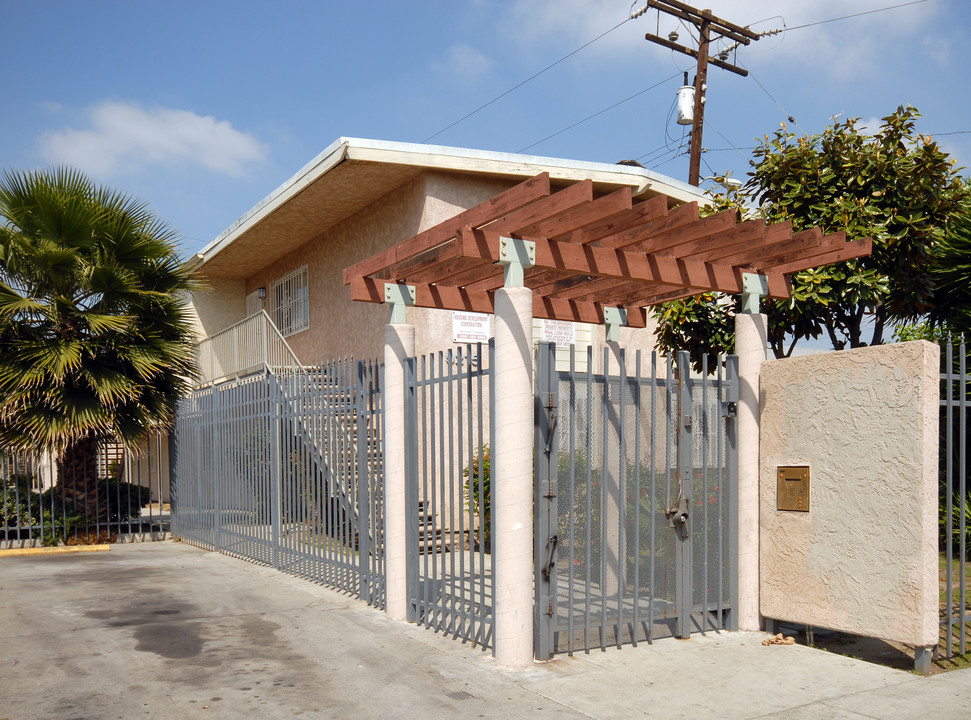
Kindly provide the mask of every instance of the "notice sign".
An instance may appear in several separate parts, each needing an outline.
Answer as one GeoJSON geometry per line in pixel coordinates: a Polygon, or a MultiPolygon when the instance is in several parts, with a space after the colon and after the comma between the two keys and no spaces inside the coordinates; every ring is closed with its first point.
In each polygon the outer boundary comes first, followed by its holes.
{"type": "Polygon", "coordinates": [[[469,312],[453,311],[452,316],[452,343],[467,343],[488,342],[490,335],[490,321],[491,317],[489,314],[469,312]]]}
{"type": "Polygon", "coordinates": [[[562,321],[558,320],[544,319],[542,322],[542,338],[543,342],[553,342],[559,347],[563,347],[575,344],[576,340],[574,323],[570,321],[562,321]]]}

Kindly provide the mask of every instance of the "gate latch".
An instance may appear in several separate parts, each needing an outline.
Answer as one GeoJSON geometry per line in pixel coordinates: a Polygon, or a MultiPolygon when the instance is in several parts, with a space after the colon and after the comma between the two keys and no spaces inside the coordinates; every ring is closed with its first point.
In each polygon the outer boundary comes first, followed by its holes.
{"type": "Polygon", "coordinates": [[[550,457],[558,419],[556,409],[552,393],[548,393],[547,401],[545,404],[545,409],[547,414],[548,428],[548,437],[545,449],[545,456],[550,457]]]}
{"type": "Polygon", "coordinates": [[[552,570],[555,565],[555,553],[558,542],[558,536],[554,533],[550,538],[547,544],[548,555],[547,560],[542,569],[542,574],[544,581],[549,582],[551,577],[552,570]]]}

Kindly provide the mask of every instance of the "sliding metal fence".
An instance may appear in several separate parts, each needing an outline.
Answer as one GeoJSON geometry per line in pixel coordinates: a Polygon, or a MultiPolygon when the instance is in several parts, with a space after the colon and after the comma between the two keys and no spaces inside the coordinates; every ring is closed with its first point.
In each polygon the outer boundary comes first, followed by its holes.
{"type": "Polygon", "coordinates": [[[161,539],[167,536],[169,529],[167,446],[163,433],[154,433],[135,453],[114,442],[91,444],[68,460],[47,453],[0,448],[0,548],[17,548],[60,545],[76,545],[161,539]]]}
{"type": "Polygon", "coordinates": [[[485,344],[409,359],[406,368],[406,434],[406,506],[408,510],[408,588],[412,617],[417,623],[484,648],[494,648],[493,618],[495,563],[490,547],[493,537],[490,439],[493,435],[494,388],[491,370],[494,363],[494,343],[485,344]]]}
{"type": "Polygon", "coordinates": [[[339,361],[304,371],[259,374],[197,390],[179,403],[174,440],[173,531],[186,542],[259,563],[358,595],[370,604],[384,605],[384,539],[381,366],[376,363],[339,361]]]}
{"type": "MultiPolygon", "coordinates": [[[[737,401],[737,358],[728,357],[692,376],[686,353],[680,353],[676,362],[655,355],[604,354],[601,374],[576,372],[577,359],[571,352],[568,372],[555,372],[555,347],[543,345],[538,352],[536,467],[536,517],[537,657],[614,645],[735,628],[736,580],[737,453],[734,412],[737,401]]],[[[591,354],[585,367],[594,367],[591,354]]]]}
{"type": "Polygon", "coordinates": [[[971,628],[971,598],[968,594],[967,578],[971,529],[971,497],[969,485],[968,447],[969,443],[968,415],[971,402],[967,362],[968,350],[962,337],[959,343],[948,341],[944,348],[941,396],[941,496],[941,535],[943,572],[941,614],[942,636],[938,654],[950,658],[968,653],[971,628]]]}

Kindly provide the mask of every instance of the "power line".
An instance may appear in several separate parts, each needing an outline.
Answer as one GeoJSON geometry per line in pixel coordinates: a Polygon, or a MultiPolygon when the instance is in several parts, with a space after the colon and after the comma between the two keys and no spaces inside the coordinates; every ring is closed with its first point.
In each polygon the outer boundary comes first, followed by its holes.
{"type": "Polygon", "coordinates": [[[631,20],[630,15],[622,21],[563,57],[530,76],[513,87],[490,100],[423,140],[422,143],[426,143],[441,134],[467,119],[545,73],[617,29],[631,20]]]}
{"type": "Polygon", "coordinates": [[[805,133],[793,116],[784,108],[749,69],[749,75],[763,91],[777,106],[782,112],[789,122],[793,123],[799,130],[801,132],[805,133]]]}
{"type": "Polygon", "coordinates": [[[712,128],[715,132],[733,148],[743,159],[747,161],[750,159],[730,140],[717,128],[711,124],[709,120],[705,119],[705,124],[712,128]]]}
{"type": "Polygon", "coordinates": [[[677,77],[681,73],[677,73],[653,85],[608,106],[566,127],[524,147],[516,152],[520,153],[567,131],[627,102],[677,77]]]}
{"type": "Polygon", "coordinates": [[[929,0],[911,0],[913,1],[862,12],[801,25],[790,27],[785,26],[784,31],[790,31],[838,21],[882,12],[923,3],[929,0]]]}

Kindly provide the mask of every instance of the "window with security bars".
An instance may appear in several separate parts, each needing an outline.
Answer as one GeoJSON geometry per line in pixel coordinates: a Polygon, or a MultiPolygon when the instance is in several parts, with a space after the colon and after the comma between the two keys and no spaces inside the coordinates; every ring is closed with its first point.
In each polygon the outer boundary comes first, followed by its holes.
{"type": "Polygon", "coordinates": [[[276,280],[271,287],[270,300],[271,317],[283,336],[288,336],[309,328],[309,312],[308,267],[306,265],[276,280]]]}

